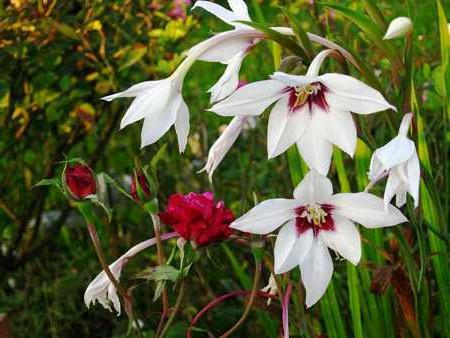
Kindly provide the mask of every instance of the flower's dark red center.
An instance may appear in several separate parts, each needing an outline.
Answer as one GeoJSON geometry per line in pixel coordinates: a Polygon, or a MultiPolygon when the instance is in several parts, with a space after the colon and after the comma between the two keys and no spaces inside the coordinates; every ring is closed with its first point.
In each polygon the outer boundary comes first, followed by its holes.
{"type": "Polygon", "coordinates": [[[307,104],[310,110],[310,112],[314,104],[324,111],[328,111],[328,104],[326,100],[325,93],[329,90],[326,86],[319,82],[315,82],[306,85],[302,87],[288,87],[285,91],[289,93],[289,103],[290,111],[293,112],[297,110],[307,104]]]}
{"type": "Polygon", "coordinates": [[[301,206],[296,209],[296,224],[297,234],[299,235],[305,232],[310,229],[313,229],[314,237],[318,235],[320,231],[330,231],[334,230],[334,222],[331,213],[333,206],[328,204],[310,204],[301,206]]]}

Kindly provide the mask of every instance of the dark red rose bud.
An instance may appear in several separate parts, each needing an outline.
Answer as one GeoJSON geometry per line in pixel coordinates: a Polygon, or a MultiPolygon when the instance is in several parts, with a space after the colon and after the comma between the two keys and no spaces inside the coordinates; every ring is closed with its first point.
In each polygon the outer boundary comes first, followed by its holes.
{"type": "Polygon", "coordinates": [[[135,169],[131,183],[130,189],[130,193],[136,202],[140,202],[139,194],[138,193],[137,184],[139,184],[139,186],[145,198],[149,198],[151,196],[151,192],[150,190],[148,181],[145,175],[142,171],[137,172],[135,169]]]}
{"type": "Polygon", "coordinates": [[[67,190],[74,199],[79,200],[83,199],[90,195],[95,195],[97,191],[97,184],[95,176],[93,172],[87,165],[80,163],[74,164],[68,164],[65,168],[63,174],[63,179],[65,186],[67,190]]]}
{"type": "Polygon", "coordinates": [[[213,242],[222,240],[231,235],[233,231],[229,226],[234,219],[234,216],[231,210],[224,207],[224,202],[215,202],[212,192],[204,193],[190,193],[186,195],[178,194],[174,194],[170,196],[166,210],[158,215],[164,223],[172,226],[175,231],[184,239],[192,241],[199,246],[206,245],[213,242]]]}

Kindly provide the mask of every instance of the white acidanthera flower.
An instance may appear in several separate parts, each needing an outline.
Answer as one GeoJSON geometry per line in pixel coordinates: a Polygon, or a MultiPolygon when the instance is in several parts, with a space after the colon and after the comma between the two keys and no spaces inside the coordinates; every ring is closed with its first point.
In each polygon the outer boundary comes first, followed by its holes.
{"type": "Polygon", "coordinates": [[[358,223],[368,228],[376,228],[396,225],[408,221],[401,211],[389,204],[385,210],[382,199],[368,193],[345,193],[333,194],[332,183],[328,178],[314,171],[310,171],[299,184],[294,191],[294,199],[285,199],[281,198],[267,200],[259,204],[231,224],[232,228],[245,232],[266,235],[281,226],[276,240],[274,253],[276,274],[284,273],[299,265],[302,279],[306,292],[306,307],[311,307],[323,296],[331,279],[333,271],[333,263],[328,248],[332,250],[355,265],[359,262],[361,255],[361,242],[359,233],[353,222],[358,223]]]}
{"type": "Polygon", "coordinates": [[[413,26],[411,21],[410,18],[406,17],[397,17],[391,21],[388,27],[388,29],[384,37],[382,38],[385,40],[393,39],[405,36],[406,34],[412,30],[413,26]]]}
{"type": "Polygon", "coordinates": [[[353,157],[357,140],[355,123],[350,112],[362,114],[369,114],[389,109],[395,110],[394,106],[390,105],[379,92],[360,81],[347,75],[331,73],[318,75],[321,64],[333,50],[324,50],[317,55],[311,63],[306,75],[291,75],[277,71],[269,80],[255,82],[238,89],[227,98],[213,106],[210,110],[222,116],[247,115],[260,115],[268,107],[275,102],[270,114],[268,126],[267,145],[269,158],[275,157],[287,150],[290,146],[296,143],[300,153],[309,167],[325,175],[329,169],[332,153],[332,144],[336,145],[348,154],[353,157]]]}
{"type": "Polygon", "coordinates": [[[414,142],[407,137],[413,115],[411,112],[404,116],[400,126],[398,135],[388,143],[375,151],[371,159],[369,177],[373,183],[388,175],[387,183],[384,194],[384,201],[386,205],[390,202],[393,197],[396,196],[396,205],[401,208],[406,202],[406,196],[408,192],[414,200],[415,207],[417,207],[419,202],[420,168],[420,164],[414,142]]]}
{"type": "Polygon", "coordinates": [[[206,171],[208,174],[209,180],[212,181],[212,177],[215,171],[239,136],[247,123],[249,123],[248,119],[251,119],[251,116],[235,116],[220,136],[214,143],[211,147],[209,151],[207,161],[204,168],[199,171],[200,172],[206,171]]]}
{"type": "MultiPolygon", "coordinates": [[[[98,302],[106,309],[112,312],[114,309],[119,317],[121,313],[121,304],[115,287],[105,272],[101,271],[89,285],[86,290],[84,296],[84,301],[87,307],[89,308],[91,304],[98,302]]],[[[119,281],[123,267],[125,266],[130,259],[143,250],[156,244],[155,238],[151,238],[134,246],[123,255],[111,264],[109,267],[116,280],[119,281]]],[[[178,235],[174,232],[162,235],[160,239],[164,240],[169,239],[177,236],[178,235]]]]}
{"type": "MultiPolygon", "coordinates": [[[[227,97],[238,87],[239,77],[239,72],[243,61],[250,51],[252,47],[261,40],[258,38],[249,38],[240,42],[239,50],[237,50],[231,55],[228,53],[222,54],[216,53],[203,56],[198,60],[214,62],[220,62],[227,65],[226,69],[223,74],[213,87],[210,88],[211,98],[211,103],[219,101],[227,97]]],[[[251,30],[251,28],[236,21],[251,21],[247,6],[243,0],[227,0],[231,10],[225,8],[209,1],[196,1],[193,9],[200,7],[214,15],[226,23],[233,26],[237,29],[251,30]]]]}

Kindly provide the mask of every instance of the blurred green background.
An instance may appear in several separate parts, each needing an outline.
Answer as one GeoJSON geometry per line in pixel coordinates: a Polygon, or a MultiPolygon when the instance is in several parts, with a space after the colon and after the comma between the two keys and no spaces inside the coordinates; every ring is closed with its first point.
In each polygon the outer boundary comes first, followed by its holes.
{"type": "MultiPolygon", "coordinates": [[[[201,10],[191,13],[189,1],[102,1],[14,0],[0,3],[0,313],[6,314],[15,337],[121,337],[126,333],[127,320],[96,306],[88,310],[83,303],[84,289],[100,270],[82,220],[57,190],[46,187],[33,188],[39,180],[61,174],[59,162],[67,158],[82,157],[99,173],[105,172],[127,185],[136,157],[146,165],[163,145],[168,145],[158,168],[161,202],[172,192],[212,191],[239,215],[252,206],[255,192],[260,200],[291,195],[292,185],[287,155],[268,161],[266,157],[266,122],[258,121],[255,129],[245,131],[216,172],[213,185],[208,182],[206,175],[195,173],[204,166],[209,147],[229,120],[206,111],[210,101],[207,91],[220,76],[225,66],[200,62],[190,71],[184,86],[184,96],[191,113],[191,130],[186,153],[180,156],[173,129],[156,144],[140,150],[140,128],[137,123],[119,132],[119,121],[129,103],[126,99],[107,103],[98,99],[104,95],[124,89],[136,82],[167,77],[182,59],[182,52],[198,42],[229,27],[201,10]]],[[[413,226],[364,232],[364,257],[358,268],[352,271],[345,262],[337,261],[333,281],[326,296],[319,304],[305,314],[302,304],[295,304],[291,316],[291,335],[299,337],[392,337],[448,337],[450,285],[448,217],[448,100],[448,73],[442,58],[442,13],[450,17],[450,1],[442,1],[441,24],[438,18],[437,1],[376,1],[386,23],[397,16],[410,16],[414,24],[414,60],[409,74],[414,82],[417,104],[414,111],[421,116],[414,132],[420,141],[419,152],[427,184],[422,186],[422,205],[413,226]]],[[[312,1],[247,1],[252,16],[257,22],[284,26],[288,23],[277,6],[284,6],[299,19],[304,29],[341,43],[371,68],[387,93],[388,100],[402,108],[404,92],[392,85],[392,66],[383,52],[355,22],[312,1]]],[[[250,287],[253,261],[249,249],[237,249],[229,243],[214,246],[209,252],[213,257],[199,262],[180,316],[170,333],[171,337],[182,337],[189,321],[204,305],[221,293],[250,287]]],[[[371,152],[396,135],[388,121],[399,123],[401,116],[385,112],[365,117],[360,126],[361,139],[355,160],[338,154],[330,173],[337,189],[363,190],[371,152]]],[[[151,236],[151,225],[144,212],[108,186],[103,192],[114,211],[113,221],[100,231],[109,260],[113,260],[134,244],[151,236]]],[[[280,307],[276,301],[269,308],[262,301],[235,337],[278,337],[280,307]]],[[[263,79],[273,71],[272,43],[260,43],[244,62],[240,78],[249,81],[263,79]]],[[[242,300],[226,302],[198,324],[216,334],[233,325],[242,311],[242,300]]],[[[148,282],[136,289],[136,313],[144,320],[149,337],[158,320],[159,303],[152,303],[154,284],[148,282]]],[[[121,280],[132,284],[131,276],[141,268],[155,264],[155,255],[151,249],[131,262],[121,280]]],[[[373,18],[369,1],[331,1],[369,18],[373,18]]],[[[395,39],[392,46],[401,51],[405,42],[395,39]]],[[[330,63],[328,70],[343,71],[338,65],[330,63]]],[[[381,195],[382,186],[374,190],[381,195]]]]}

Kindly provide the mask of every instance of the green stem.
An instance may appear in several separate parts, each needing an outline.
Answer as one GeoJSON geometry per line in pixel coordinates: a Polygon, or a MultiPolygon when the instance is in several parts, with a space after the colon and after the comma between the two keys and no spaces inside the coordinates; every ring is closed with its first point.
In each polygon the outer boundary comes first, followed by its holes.
{"type": "Polygon", "coordinates": [[[185,278],[182,278],[179,293],[176,302],[164,327],[161,332],[157,337],[159,338],[163,338],[167,333],[167,332],[176,316],[177,312],[178,312],[182,302],[183,296],[184,298],[185,288],[185,278]]]}

